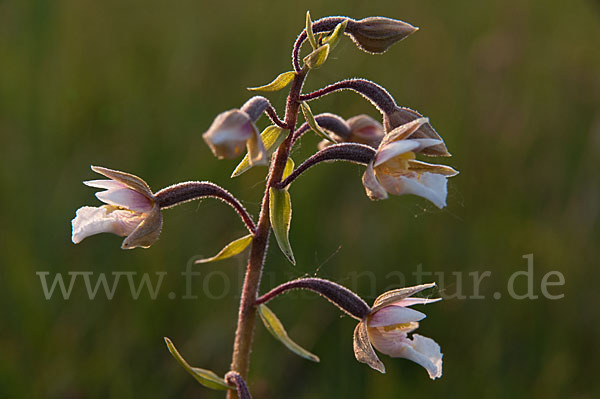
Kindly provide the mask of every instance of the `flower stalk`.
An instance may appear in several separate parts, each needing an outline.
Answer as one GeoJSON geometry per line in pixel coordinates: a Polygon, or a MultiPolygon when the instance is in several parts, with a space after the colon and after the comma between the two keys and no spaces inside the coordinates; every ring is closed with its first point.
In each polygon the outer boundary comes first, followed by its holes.
{"type": "MultiPolygon", "coordinates": [[[[239,373],[244,380],[248,374],[253,333],[256,317],[256,301],[258,294],[266,250],[270,233],[269,202],[269,189],[276,186],[281,180],[288,159],[300,105],[299,99],[302,87],[308,70],[303,68],[295,77],[291,85],[286,107],[285,122],[290,131],[288,136],[278,149],[273,160],[264,194],[258,223],[250,252],[250,256],[243,285],[238,315],[231,366],[231,370],[239,373]]],[[[229,391],[227,395],[231,399],[236,397],[234,391],[229,391]]]]}

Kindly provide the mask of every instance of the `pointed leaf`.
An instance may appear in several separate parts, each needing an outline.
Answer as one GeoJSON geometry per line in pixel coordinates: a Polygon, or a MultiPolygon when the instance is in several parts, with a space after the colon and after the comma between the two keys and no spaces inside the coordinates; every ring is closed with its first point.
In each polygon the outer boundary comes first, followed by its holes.
{"type": "Polygon", "coordinates": [[[337,142],[332,138],[320,127],[316,121],[312,112],[309,106],[306,102],[301,102],[301,108],[305,119],[308,124],[313,131],[323,138],[333,143],[337,142]]]}
{"type": "Polygon", "coordinates": [[[294,161],[290,158],[288,158],[284,171],[283,170],[282,180],[287,178],[293,171],[295,166],[294,161]]]}
{"type": "Polygon", "coordinates": [[[293,70],[279,74],[273,81],[266,85],[255,87],[248,88],[248,90],[253,91],[257,91],[272,92],[280,90],[286,87],[294,78],[296,74],[293,70]]]}
{"type": "MultiPolygon", "coordinates": [[[[267,153],[268,157],[272,155],[279,145],[285,140],[286,136],[281,128],[275,125],[271,125],[265,128],[261,134],[261,140],[262,140],[267,153]]],[[[240,175],[252,167],[249,160],[248,154],[247,154],[238,165],[233,172],[231,176],[232,178],[240,175]]]]}
{"type": "Polygon", "coordinates": [[[330,46],[330,50],[334,49],[339,42],[340,39],[346,28],[348,21],[349,20],[344,20],[344,21],[337,25],[332,34],[325,38],[323,41],[324,44],[329,44],[330,46]]]}
{"type": "Polygon", "coordinates": [[[226,245],[219,253],[214,256],[209,258],[196,260],[194,263],[196,264],[213,262],[216,261],[229,258],[238,254],[242,252],[252,241],[253,237],[252,233],[241,238],[235,240],[226,245]]]}
{"type": "Polygon", "coordinates": [[[304,63],[311,69],[316,69],[322,66],[327,59],[329,54],[330,48],[330,44],[326,44],[314,50],[303,59],[304,63]]]}
{"type": "Polygon", "coordinates": [[[274,188],[270,188],[270,196],[269,200],[270,210],[270,219],[275,237],[281,250],[291,263],[295,265],[296,264],[289,240],[289,232],[292,213],[290,193],[286,189],[280,190],[274,188]]]}
{"type": "Polygon", "coordinates": [[[297,344],[290,338],[281,322],[277,317],[265,304],[258,306],[258,312],[266,328],[273,336],[284,344],[289,350],[304,358],[316,362],[320,361],[319,357],[306,350],[297,344]]]}
{"type": "Polygon", "coordinates": [[[310,13],[311,12],[307,11],[306,16],[306,28],[307,37],[313,49],[317,49],[317,43],[313,32],[312,25],[313,24],[311,18],[310,13]]]}
{"type": "Polygon", "coordinates": [[[170,339],[164,336],[164,339],[170,352],[180,365],[186,369],[199,383],[208,388],[218,390],[226,390],[234,388],[225,383],[224,379],[215,374],[213,371],[199,368],[191,367],[179,353],[170,339]]]}

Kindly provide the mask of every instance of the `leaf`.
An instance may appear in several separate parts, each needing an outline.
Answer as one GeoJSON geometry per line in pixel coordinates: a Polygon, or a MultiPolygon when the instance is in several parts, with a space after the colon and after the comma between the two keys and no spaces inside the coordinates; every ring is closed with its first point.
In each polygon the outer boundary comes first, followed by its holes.
{"type": "MultiPolygon", "coordinates": [[[[271,156],[272,154],[286,138],[286,134],[282,134],[283,130],[279,127],[275,125],[271,125],[265,128],[261,134],[261,139],[265,147],[267,153],[267,157],[271,156]]],[[[252,167],[251,163],[250,165],[248,154],[247,154],[238,165],[233,172],[231,176],[232,178],[240,175],[252,167]]]]}
{"type": "Polygon", "coordinates": [[[330,50],[333,50],[337,45],[340,39],[346,28],[348,21],[347,19],[342,22],[338,24],[332,33],[332,34],[325,38],[323,41],[324,44],[329,44],[330,46],[330,50]]]}
{"type": "Polygon", "coordinates": [[[311,18],[310,13],[311,12],[307,11],[306,16],[306,29],[307,37],[313,49],[317,49],[317,44],[313,31],[312,26],[312,22],[311,18]]]}
{"type": "Polygon", "coordinates": [[[325,44],[314,50],[303,59],[304,63],[311,69],[316,69],[322,66],[327,59],[330,49],[330,44],[325,44]]]}
{"type": "Polygon", "coordinates": [[[294,265],[296,264],[289,240],[289,232],[292,213],[290,193],[286,189],[280,190],[274,188],[270,188],[270,196],[269,200],[270,212],[270,219],[275,237],[281,250],[291,263],[294,265]]]}
{"type": "Polygon", "coordinates": [[[226,384],[223,378],[221,378],[216,374],[213,371],[199,368],[191,367],[179,353],[170,339],[164,336],[164,339],[170,352],[180,365],[186,369],[199,383],[208,388],[218,390],[225,390],[232,389],[234,388],[226,384]]]}
{"type": "Polygon", "coordinates": [[[282,179],[282,180],[287,178],[293,171],[295,166],[294,161],[290,158],[288,158],[283,172],[282,179]]]}
{"type": "Polygon", "coordinates": [[[289,350],[304,358],[316,362],[320,362],[319,357],[306,350],[297,344],[290,338],[281,322],[277,317],[265,304],[258,306],[258,312],[266,328],[273,336],[284,344],[289,350]]]}
{"type": "Polygon", "coordinates": [[[242,252],[252,241],[253,237],[252,233],[243,237],[233,241],[226,245],[219,253],[214,256],[209,258],[196,260],[194,263],[196,264],[213,262],[229,258],[238,254],[242,252]]]}
{"type": "Polygon", "coordinates": [[[327,134],[318,124],[315,119],[309,106],[306,102],[301,102],[301,108],[305,119],[308,124],[313,131],[323,138],[333,143],[337,142],[327,134]]]}
{"type": "Polygon", "coordinates": [[[248,90],[253,91],[257,91],[272,92],[280,90],[287,86],[294,78],[296,74],[293,70],[279,74],[273,81],[268,84],[263,86],[255,87],[248,88],[248,90]]]}

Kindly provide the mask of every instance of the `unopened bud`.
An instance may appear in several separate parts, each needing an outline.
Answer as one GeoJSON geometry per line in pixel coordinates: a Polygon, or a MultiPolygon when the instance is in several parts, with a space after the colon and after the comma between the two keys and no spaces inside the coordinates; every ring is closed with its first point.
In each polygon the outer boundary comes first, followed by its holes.
{"type": "Polygon", "coordinates": [[[266,163],[266,153],[258,132],[250,116],[245,112],[238,109],[234,109],[222,113],[218,115],[209,128],[203,135],[203,137],[215,156],[220,159],[233,159],[243,154],[247,144],[252,144],[252,147],[257,147],[253,152],[251,159],[255,163],[260,163],[263,159],[266,163]]]}
{"type": "Polygon", "coordinates": [[[384,130],[382,124],[370,116],[362,114],[353,117],[347,120],[347,122],[351,130],[350,141],[368,145],[376,149],[384,136],[384,130]]]}
{"type": "Polygon", "coordinates": [[[407,23],[401,21],[383,17],[369,17],[356,22],[351,32],[346,31],[352,38],[359,48],[370,53],[384,53],[393,44],[405,38],[419,29],[407,23]]]}

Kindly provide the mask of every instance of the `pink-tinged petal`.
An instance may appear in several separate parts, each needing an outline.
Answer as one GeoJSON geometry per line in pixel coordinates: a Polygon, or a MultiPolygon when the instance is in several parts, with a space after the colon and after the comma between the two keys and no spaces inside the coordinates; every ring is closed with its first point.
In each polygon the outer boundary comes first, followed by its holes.
{"type": "Polygon", "coordinates": [[[368,320],[368,327],[383,327],[420,321],[426,317],[426,315],[413,309],[399,306],[386,306],[379,310],[378,310],[371,315],[368,320]]]}
{"type": "Polygon", "coordinates": [[[148,212],[154,207],[153,201],[149,199],[144,195],[137,192],[129,188],[114,189],[96,193],[96,197],[105,203],[121,207],[138,212],[148,212]]]}
{"type": "Polygon", "coordinates": [[[101,233],[111,233],[120,236],[126,236],[135,230],[138,225],[142,222],[143,218],[140,214],[125,210],[119,210],[109,206],[95,207],[86,207],[88,206],[77,209],[76,216],[72,221],[72,241],[76,244],[89,236],[101,233]]]}
{"type": "Polygon", "coordinates": [[[429,376],[433,379],[441,377],[442,373],[442,355],[440,346],[434,340],[417,334],[413,334],[412,339],[408,338],[406,332],[402,330],[398,330],[386,331],[381,328],[368,328],[369,335],[374,347],[381,352],[395,358],[406,358],[424,367],[428,372],[429,376]]]}
{"type": "Polygon", "coordinates": [[[367,196],[372,200],[378,200],[387,199],[388,195],[385,189],[379,182],[375,174],[372,162],[367,165],[365,173],[363,175],[362,180],[367,196]]]}
{"type": "Polygon", "coordinates": [[[91,169],[95,172],[103,175],[113,180],[124,184],[128,187],[137,192],[145,196],[149,199],[153,199],[153,194],[150,188],[146,182],[137,176],[127,173],[102,167],[96,166],[91,166],[91,169]]]}
{"type": "Polygon", "coordinates": [[[398,306],[403,307],[415,305],[420,304],[428,304],[437,302],[442,300],[442,298],[405,298],[393,303],[388,304],[388,306],[398,306]]]}
{"type": "MultiPolygon", "coordinates": [[[[402,125],[420,118],[422,118],[422,115],[415,111],[404,107],[398,107],[395,111],[384,116],[384,126],[386,130],[391,133],[393,129],[401,126],[402,125]]],[[[404,138],[410,137],[411,139],[424,138],[431,138],[441,140],[441,138],[430,123],[425,123],[412,133],[404,138]]],[[[422,153],[429,156],[451,156],[443,142],[440,144],[426,148],[422,152],[422,153]]]]}
{"type": "Polygon", "coordinates": [[[377,175],[378,180],[387,192],[396,195],[413,194],[429,200],[440,209],[446,207],[447,187],[447,178],[442,175],[425,172],[427,173],[417,174],[413,177],[401,176],[394,176],[382,173],[377,175]]]}
{"type": "Polygon", "coordinates": [[[113,180],[106,180],[102,179],[100,180],[96,180],[84,181],[83,184],[87,186],[97,188],[109,190],[112,189],[117,189],[128,188],[128,186],[120,182],[113,180]]]}
{"type": "Polygon", "coordinates": [[[382,373],[385,373],[385,367],[376,354],[371,344],[366,323],[362,321],[359,322],[354,331],[353,347],[355,356],[359,362],[368,364],[372,368],[382,373]]]}
{"type": "Polygon", "coordinates": [[[388,291],[382,294],[375,299],[373,306],[373,310],[401,300],[408,297],[427,289],[435,287],[436,285],[434,282],[415,286],[401,288],[388,291]]]}
{"type": "Polygon", "coordinates": [[[397,141],[405,140],[412,136],[422,125],[428,124],[429,120],[430,119],[421,117],[407,122],[398,126],[386,134],[382,142],[382,146],[383,145],[397,141]]]}
{"type": "Polygon", "coordinates": [[[420,145],[417,141],[413,140],[400,140],[402,141],[397,141],[384,145],[380,146],[377,152],[374,162],[374,168],[389,160],[395,157],[405,153],[414,151],[418,149],[420,145]]]}
{"type": "Polygon", "coordinates": [[[428,172],[436,174],[440,174],[450,178],[459,174],[459,172],[451,167],[446,165],[430,164],[412,159],[407,161],[409,170],[419,173],[423,173],[428,172]]]}
{"type": "Polygon", "coordinates": [[[442,142],[444,141],[435,139],[429,138],[412,138],[411,141],[416,141],[419,145],[418,149],[414,151],[418,153],[423,151],[427,148],[442,144],[444,143],[442,142]]]}

